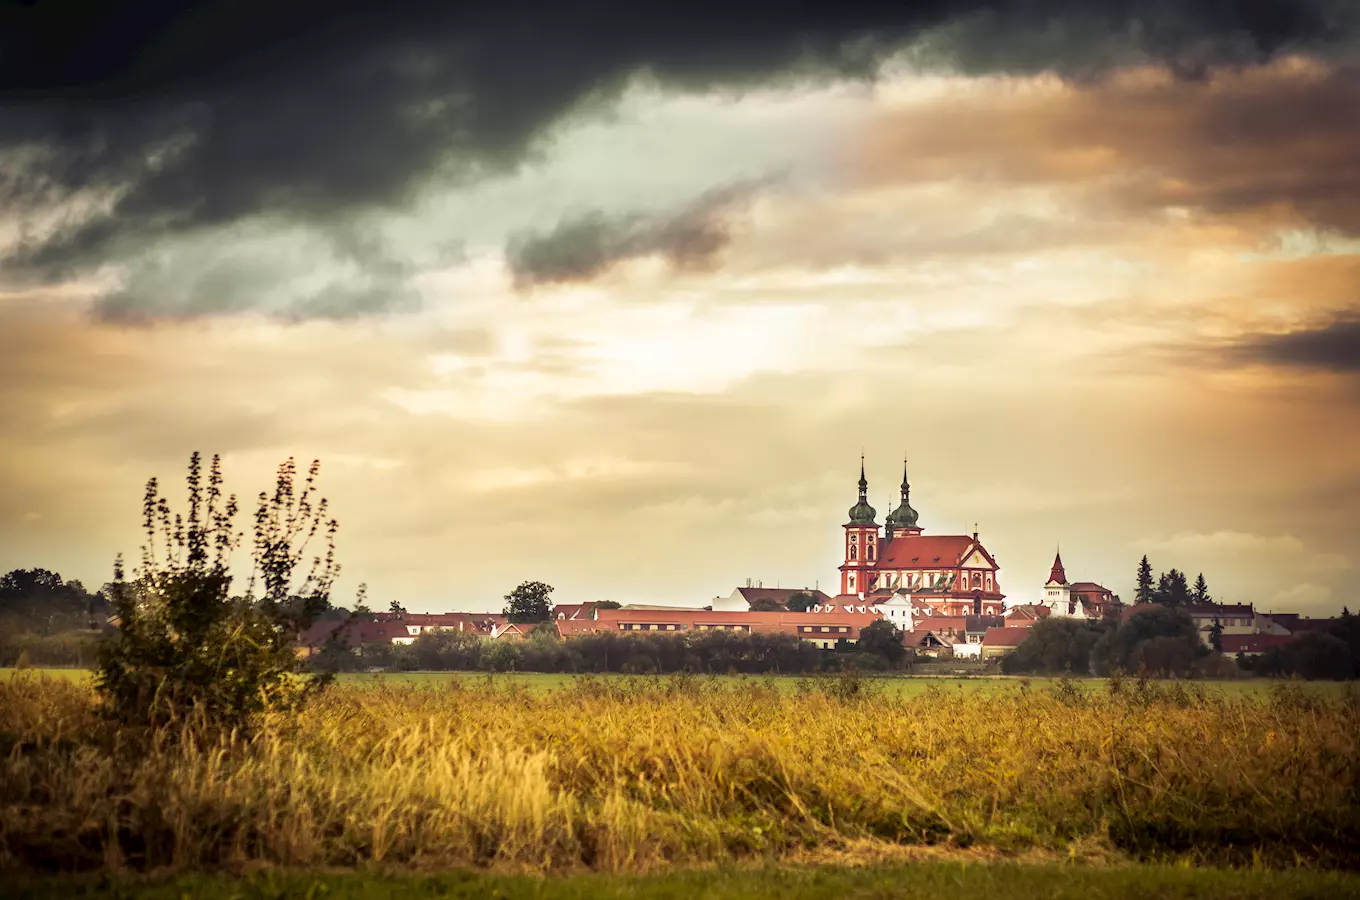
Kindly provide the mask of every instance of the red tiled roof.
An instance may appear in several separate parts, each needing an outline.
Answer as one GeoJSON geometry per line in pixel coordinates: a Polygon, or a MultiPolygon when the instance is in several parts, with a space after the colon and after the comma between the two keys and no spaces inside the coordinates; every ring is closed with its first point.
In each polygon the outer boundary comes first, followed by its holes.
{"type": "Polygon", "coordinates": [[[1017,604],[1007,609],[1002,616],[1008,620],[1032,622],[1049,617],[1051,610],[1043,604],[1017,604]]]}
{"type": "Polygon", "coordinates": [[[395,621],[361,621],[350,618],[342,621],[326,621],[314,623],[302,635],[298,643],[303,647],[318,648],[327,643],[333,636],[351,646],[355,646],[361,644],[391,642],[393,638],[410,636],[405,626],[395,621]]]}
{"type": "Polygon", "coordinates": [[[1126,622],[1134,615],[1147,611],[1162,608],[1160,604],[1152,603],[1136,603],[1124,609],[1122,616],[1122,620],[1126,622]]]}
{"type": "Polygon", "coordinates": [[[920,628],[903,634],[903,642],[906,647],[919,647],[929,636],[933,636],[939,643],[945,646],[952,646],[959,642],[955,636],[929,628],[920,628]]]}
{"type": "Polygon", "coordinates": [[[749,603],[759,600],[772,600],[782,605],[786,605],[793,594],[804,593],[811,594],[818,604],[830,602],[831,596],[817,589],[799,588],[781,588],[743,587],[737,589],[741,596],[749,603]]]}
{"type": "Polygon", "coordinates": [[[1193,617],[1236,616],[1242,616],[1253,615],[1253,607],[1249,604],[1205,604],[1201,605],[1193,605],[1185,607],[1186,611],[1193,617]]]}
{"type": "Polygon", "coordinates": [[[1075,582],[1068,585],[1072,594],[1085,593],[1091,593],[1114,594],[1111,590],[1097,583],[1091,582],[1075,582]]]}
{"type": "Polygon", "coordinates": [[[1266,613],[1265,616],[1288,631],[1292,634],[1298,634],[1302,632],[1321,629],[1335,620],[1328,618],[1312,618],[1304,617],[1296,613],[1288,614],[1266,613]]]}
{"type": "Polygon", "coordinates": [[[1248,653],[1262,653],[1274,647],[1284,646],[1297,639],[1292,635],[1246,634],[1222,634],[1220,640],[1223,654],[1248,653]]]}
{"type": "Polygon", "coordinates": [[[984,647],[1015,647],[1027,640],[1031,633],[1031,628],[1000,627],[988,629],[983,641],[984,647]]]}
{"type": "Polygon", "coordinates": [[[799,634],[799,626],[848,626],[852,631],[842,634],[816,635],[820,637],[857,639],[860,628],[882,618],[880,614],[873,612],[850,612],[840,609],[830,612],[753,612],[749,611],[717,612],[710,610],[680,609],[656,610],[621,610],[598,610],[598,618],[591,620],[568,620],[558,623],[560,632],[564,637],[591,631],[633,631],[621,628],[622,625],[677,625],[677,631],[708,627],[743,627],[753,633],[778,633],[799,634]]]}
{"type": "Polygon", "coordinates": [[[882,554],[877,564],[878,569],[941,568],[956,567],[961,564],[965,555],[976,543],[971,537],[963,535],[903,535],[883,544],[882,554]]]}

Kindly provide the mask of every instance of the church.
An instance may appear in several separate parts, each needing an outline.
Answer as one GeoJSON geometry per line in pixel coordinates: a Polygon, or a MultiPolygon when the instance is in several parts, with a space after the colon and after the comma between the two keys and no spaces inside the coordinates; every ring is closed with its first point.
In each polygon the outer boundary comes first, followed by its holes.
{"type": "Polygon", "coordinates": [[[844,549],[839,602],[858,600],[879,609],[890,620],[898,619],[910,629],[914,616],[1000,616],[1004,610],[1004,597],[998,581],[999,564],[980,542],[977,531],[969,535],[927,535],[909,501],[910,486],[904,461],[900,505],[886,515],[882,529],[876,521],[877,512],[867,501],[868,486],[862,458],[858,502],[850,508],[844,530],[844,549]]]}

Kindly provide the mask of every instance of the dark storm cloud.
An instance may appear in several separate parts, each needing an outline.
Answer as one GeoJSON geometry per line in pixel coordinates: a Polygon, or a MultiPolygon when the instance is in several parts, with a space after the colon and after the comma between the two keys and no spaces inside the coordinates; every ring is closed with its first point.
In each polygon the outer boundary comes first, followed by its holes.
{"type": "Polygon", "coordinates": [[[1347,373],[1360,373],[1360,311],[1321,326],[1276,334],[1258,335],[1241,342],[1232,349],[1232,356],[1236,361],[1286,367],[1295,367],[1347,373]]]}
{"type": "Polygon", "coordinates": [[[524,290],[534,285],[591,280],[623,260],[658,255],[678,269],[705,268],[730,241],[727,217],[760,186],[754,181],[709,192],[674,214],[609,217],[597,211],[565,220],[548,232],[515,236],[507,245],[507,258],[517,287],[524,290]]]}
{"type": "Polygon", "coordinates": [[[9,210],[101,197],[112,210],[106,214],[74,213],[57,229],[36,233],[6,262],[8,270],[47,278],[121,255],[159,235],[271,213],[321,221],[355,208],[402,203],[431,175],[468,179],[518,163],[545,127],[583,103],[609,98],[629,74],[644,70],[681,87],[757,84],[790,72],[871,74],[884,54],[936,28],[932,52],[972,69],[1083,73],[1140,56],[1171,60],[1181,69],[1262,60],[1281,50],[1334,48],[1354,38],[1356,13],[1342,0],[1109,0],[1104,5],[1067,0],[928,0],[924,2],[792,4],[767,0],[710,2],[474,3],[231,0],[227,2],[36,3],[0,9],[0,194],[9,210]]]}

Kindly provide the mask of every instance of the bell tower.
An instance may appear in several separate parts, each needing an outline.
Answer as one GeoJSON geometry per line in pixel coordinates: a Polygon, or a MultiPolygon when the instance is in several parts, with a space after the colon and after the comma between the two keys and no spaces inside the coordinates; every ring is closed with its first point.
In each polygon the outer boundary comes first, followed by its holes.
{"type": "Polygon", "coordinates": [[[849,511],[849,520],[845,525],[844,563],[840,568],[842,575],[841,594],[862,594],[872,589],[871,582],[876,571],[879,552],[878,540],[879,534],[875,510],[867,501],[867,480],[865,476],[864,460],[861,456],[861,473],[858,485],[858,501],[849,511]]]}

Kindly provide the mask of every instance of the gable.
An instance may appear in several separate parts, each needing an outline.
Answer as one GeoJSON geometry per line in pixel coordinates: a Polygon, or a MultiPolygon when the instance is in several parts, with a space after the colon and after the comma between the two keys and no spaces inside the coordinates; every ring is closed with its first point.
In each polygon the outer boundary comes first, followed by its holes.
{"type": "Polygon", "coordinates": [[[980,548],[973,550],[962,563],[962,567],[989,570],[995,570],[996,567],[993,563],[980,548]]]}

